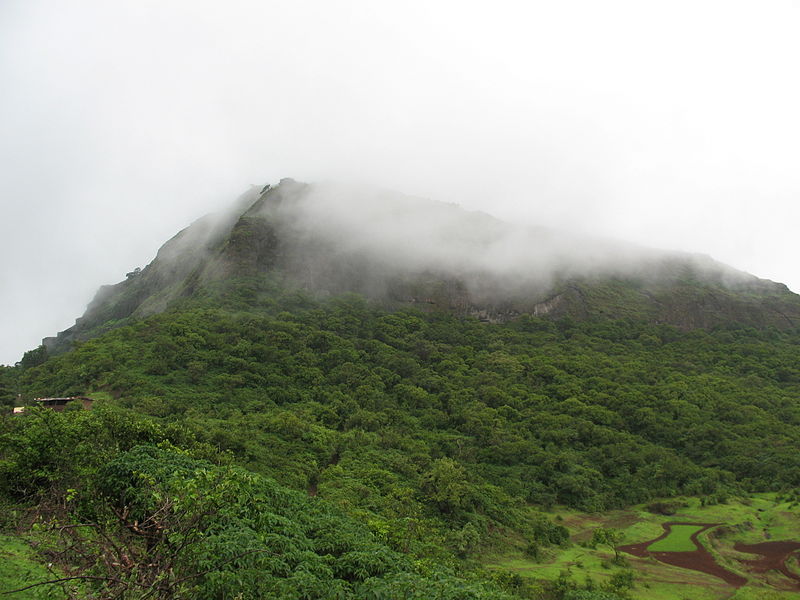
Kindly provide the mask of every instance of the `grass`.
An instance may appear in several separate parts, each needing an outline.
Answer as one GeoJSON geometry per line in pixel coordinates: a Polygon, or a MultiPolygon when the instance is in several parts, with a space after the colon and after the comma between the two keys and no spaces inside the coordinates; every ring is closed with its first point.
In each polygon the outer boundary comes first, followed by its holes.
{"type": "MultiPolygon", "coordinates": [[[[0,535],[0,594],[41,581],[51,579],[53,576],[44,565],[37,561],[34,552],[25,542],[18,538],[4,535],[0,535]]],[[[63,599],[67,597],[60,588],[53,586],[43,586],[5,596],[17,600],[26,600],[63,599]]]]}
{"type": "MultiPolygon", "coordinates": [[[[664,564],[653,558],[640,558],[623,554],[637,577],[629,596],[634,600],[787,600],[800,598],[798,590],[780,589],[781,585],[790,583],[773,576],[750,572],[741,559],[753,557],[734,551],[735,542],[755,543],[771,540],[800,540],[800,511],[792,509],[789,502],[777,500],[774,494],[756,494],[746,498],[731,499],[728,503],[703,506],[699,498],[672,499],[683,505],[675,514],[667,516],[648,512],[644,505],[600,513],[586,513],[560,508],[549,514],[550,518],[567,527],[573,544],[566,548],[549,548],[542,560],[535,562],[524,555],[525,539],[515,539],[491,556],[484,557],[483,564],[490,569],[501,569],[531,579],[553,580],[563,571],[569,571],[578,584],[590,577],[598,584],[605,583],[617,567],[612,566],[613,554],[608,547],[589,548],[580,545],[591,539],[593,531],[600,527],[618,529],[624,533],[623,544],[643,543],[656,538],[663,532],[663,524],[669,522],[721,523],[721,527],[703,531],[697,541],[707,548],[722,566],[748,578],[750,583],[737,590],[711,575],[664,564]]],[[[696,549],[690,538],[701,526],[685,526],[673,526],[672,533],[660,541],[668,544],[666,548],[651,544],[650,551],[692,551],[696,549]]]]}
{"type": "Polygon", "coordinates": [[[648,521],[639,521],[624,530],[624,535],[623,544],[631,544],[639,542],[643,540],[654,539],[663,533],[663,528],[660,523],[648,521]]]}
{"type": "MultiPolygon", "coordinates": [[[[700,572],[689,571],[648,559],[629,558],[628,562],[636,575],[635,588],[629,592],[632,600],[721,600],[726,590],[730,596],[730,588],[714,577],[700,572]]],[[[490,561],[490,566],[517,574],[525,578],[541,580],[555,580],[563,570],[569,572],[575,582],[583,583],[588,577],[601,587],[619,567],[610,566],[613,556],[610,552],[593,550],[576,545],[558,552],[557,556],[547,558],[539,563],[534,563],[520,554],[514,556],[496,557],[490,561]]]]}
{"type": "Polygon", "coordinates": [[[691,552],[697,550],[697,546],[691,538],[695,533],[703,529],[703,526],[697,525],[671,525],[668,536],[648,546],[648,550],[652,552],[691,552]]]}
{"type": "Polygon", "coordinates": [[[797,600],[798,596],[798,592],[794,591],[783,590],[783,591],[749,587],[738,589],[728,600],[797,600]]]}

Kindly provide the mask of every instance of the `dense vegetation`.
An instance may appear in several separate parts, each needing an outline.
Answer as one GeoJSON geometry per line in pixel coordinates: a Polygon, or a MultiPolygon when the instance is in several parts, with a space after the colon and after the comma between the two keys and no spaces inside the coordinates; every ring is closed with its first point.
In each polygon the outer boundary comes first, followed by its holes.
{"type": "Polygon", "coordinates": [[[19,371],[13,368],[0,365],[0,410],[4,411],[16,404],[17,394],[16,377],[19,371]]]}
{"type": "MultiPolygon", "coordinates": [[[[736,491],[788,489],[800,485],[800,406],[800,332],[731,327],[687,332],[638,320],[553,321],[525,316],[501,326],[443,313],[387,312],[353,295],[323,302],[244,281],[149,318],[128,322],[57,357],[28,356],[28,363],[1,373],[0,385],[19,387],[25,396],[106,395],[108,408],[90,413],[37,414],[5,420],[0,455],[5,501],[41,510],[59,497],[68,510],[57,518],[107,523],[109,538],[131,534],[117,512],[139,510],[138,522],[164,512],[163,498],[177,498],[167,511],[187,536],[187,522],[209,544],[207,556],[189,552],[164,585],[196,597],[230,597],[215,584],[283,597],[460,598],[500,597],[497,584],[509,594],[531,597],[609,597],[612,591],[577,591],[565,583],[534,590],[512,581],[478,583],[481,576],[462,569],[484,548],[518,539],[534,547],[565,543],[566,531],[534,510],[556,504],[597,511],[679,494],[701,495],[713,502],[736,491]],[[231,559],[217,571],[204,572],[213,556],[231,559]],[[323,533],[331,528],[343,531],[338,548],[323,533]],[[441,584],[441,595],[413,595],[411,589],[430,590],[441,584]],[[282,548],[280,557],[257,548],[282,548]],[[254,571],[270,573],[263,582],[254,571]]],[[[154,545],[167,555],[176,542],[168,537],[123,542],[154,545]]],[[[101,567],[67,559],[86,573],[101,567]]],[[[80,543],[102,543],[97,535],[80,543]]]]}
{"type": "Polygon", "coordinates": [[[324,503],[287,489],[272,480],[219,461],[220,455],[181,427],[165,426],[128,412],[101,407],[89,414],[79,410],[62,413],[38,409],[16,419],[4,421],[1,439],[0,488],[8,517],[23,513],[32,522],[39,551],[65,571],[50,578],[64,587],[55,597],[95,598],[386,598],[510,598],[495,585],[456,578],[444,567],[413,562],[407,555],[395,551],[366,527],[324,503]]]}

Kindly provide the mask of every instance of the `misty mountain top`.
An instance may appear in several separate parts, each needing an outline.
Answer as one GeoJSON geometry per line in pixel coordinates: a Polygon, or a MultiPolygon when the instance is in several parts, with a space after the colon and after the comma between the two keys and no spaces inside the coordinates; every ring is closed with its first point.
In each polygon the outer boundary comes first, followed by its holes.
{"type": "Polygon", "coordinates": [[[244,216],[264,219],[291,236],[282,243],[294,253],[303,253],[309,244],[324,244],[340,259],[349,261],[365,254],[391,272],[420,273],[426,272],[465,278],[465,285],[474,285],[477,279],[503,280],[505,285],[545,291],[559,281],[572,278],[636,277],[643,280],[668,282],[681,277],[696,277],[732,288],[771,288],[772,284],[717,262],[706,256],[664,251],[598,237],[581,236],[554,229],[508,224],[482,212],[466,211],[458,206],[378,189],[331,183],[304,184],[285,178],[278,187],[266,189],[244,216]]]}
{"type": "Polygon", "coordinates": [[[445,310],[493,321],[505,321],[521,314],[579,317],[631,317],[675,324],[684,328],[705,327],[732,321],[761,326],[788,327],[800,321],[800,298],[783,286],[728,267],[706,256],[655,250],[613,240],[581,236],[545,228],[506,223],[484,213],[467,211],[458,206],[379,189],[332,183],[307,184],[284,178],[278,185],[253,186],[222,213],[202,217],[163,245],[154,261],[119,284],[102,288],[74,327],[45,342],[54,349],[63,349],[68,341],[85,337],[108,323],[161,312],[179,300],[213,294],[222,303],[241,284],[303,290],[319,298],[354,292],[393,308],[411,306],[425,310],[445,310]]]}
{"type": "MultiPolygon", "coordinates": [[[[304,184],[285,178],[277,187],[262,187],[258,199],[242,216],[266,219],[293,236],[284,242],[298,247],[304,244],[326,242],[341,257],[366,253],[390,267],[406,271],[438,271],[454,275],[477,273],[509,276],[546,283],[556,278],[618,275],[651,278],[669,276],[671,263],[684,262],[707,277],[717,276],[722,283],[732,286],[759,283],[757,278],[716,262],[706,256],[662,251],[604,238],[583,236],[542,227],[511,225],[482,212],[467,211],[458,206],[374,188],[332,183],[304,184]]],[[[230,226],[232,216],[253,199],[253,191],[241,197],[232,213],[226,213],[220,222],[224,228],[230,226]]]]}

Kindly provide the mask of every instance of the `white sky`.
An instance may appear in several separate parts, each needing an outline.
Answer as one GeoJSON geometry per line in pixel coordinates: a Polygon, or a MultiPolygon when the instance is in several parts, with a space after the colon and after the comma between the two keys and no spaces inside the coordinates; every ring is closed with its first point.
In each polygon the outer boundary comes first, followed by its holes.
{"type": "Polygon", "coordinates": [[[127,271],[151,261],[159,245],[195,218],[228,202],[249,186],[289,176],[302,180],[358,180],[487,212],[503,218],[601,234],[658,247],[706,253],[735,267],[800,288],[795,228],[800,220],[800,3],[793,1],[541,1],[291,1],[0,0],[0,346],[0,363],[13,363],[43,338],[69,326],[83,311],[99,285],[119,281],[127,271]]]}

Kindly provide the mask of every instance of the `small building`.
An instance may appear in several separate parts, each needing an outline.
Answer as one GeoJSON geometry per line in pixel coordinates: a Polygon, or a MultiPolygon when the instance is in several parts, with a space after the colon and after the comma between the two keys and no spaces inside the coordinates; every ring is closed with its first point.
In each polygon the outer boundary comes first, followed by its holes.
{"type": "Polygon", "coordinates": [[[59,412],[63,411],[68,403],[75,401],[81,401],[84,410],[90,410],[93,402],[94,401],[90,398],[82,396],[76,397],[48,398],[35,398],[34,401],[38,406],[50,408],[59,412]]]}

